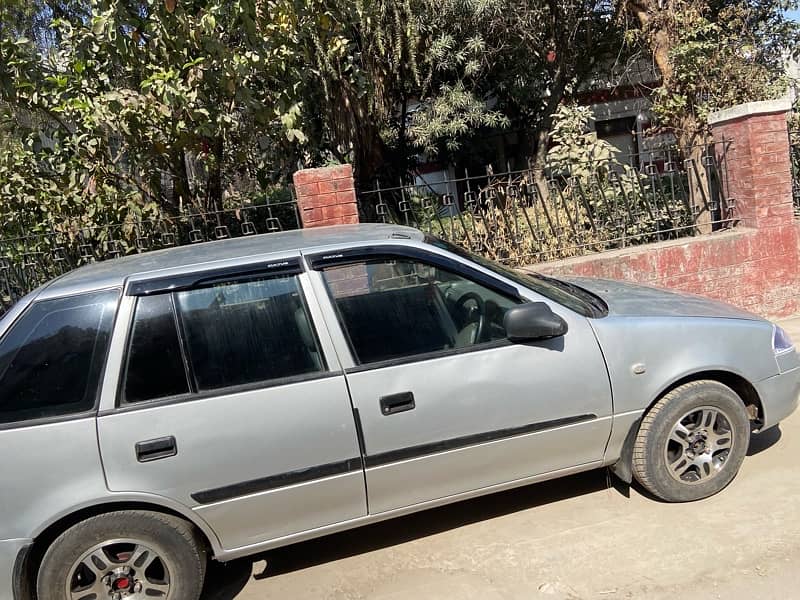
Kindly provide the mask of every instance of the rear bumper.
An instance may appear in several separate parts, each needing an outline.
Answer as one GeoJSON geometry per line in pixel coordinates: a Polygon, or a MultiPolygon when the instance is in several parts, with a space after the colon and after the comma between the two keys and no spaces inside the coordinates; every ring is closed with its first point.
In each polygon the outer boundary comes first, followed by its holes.
{"type": "Polygon", "coordinates": [[[33,541],[29,539],[0,540],[0,599],[30,600],[23,595],[25,591],[22,580],[23,566],[32,542],[33,541]]]}
{"type": "Polygon", "coordinates": [[[798,406],[798,398],[800,394],[800,366],[761,381],[755,385],[763,406],[763,420],[762,431],[775,426],[795,411],[798,406]]]}

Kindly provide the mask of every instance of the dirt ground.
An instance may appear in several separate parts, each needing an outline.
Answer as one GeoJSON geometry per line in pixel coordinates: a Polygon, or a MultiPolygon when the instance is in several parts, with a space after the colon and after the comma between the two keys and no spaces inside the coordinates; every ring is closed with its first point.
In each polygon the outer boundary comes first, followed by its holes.
{"type": "MultiPolygon", "coordinates": [[[[253,560],[243,560],[211,568],[205,600],[461,600],[554,600],[646,598],[651,599],[800,599],[800,479],[797,464],[800,453],[800,414],[796,413],[775,429],[752,438],[750,452],[739,475],[727,489],[713,498],[691,504],[671,505],[655,501],[636,486],[628,490],[600,470],[444,507],[277,550],[253,560]]],[[[784,323],[800,343],[800,318],[784,323]]]]}

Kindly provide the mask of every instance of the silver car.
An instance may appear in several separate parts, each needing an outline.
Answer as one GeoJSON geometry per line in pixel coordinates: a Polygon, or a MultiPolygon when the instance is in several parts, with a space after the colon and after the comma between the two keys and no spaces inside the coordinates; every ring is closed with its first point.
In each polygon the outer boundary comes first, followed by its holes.
{"type": "Polygon", "coordinates": [[[553,279],[509,270],[413,229],[384,225],[361,225],[270,234],[164,250],[86,266],[54,280],[19,302],[0,322],[0,453],[3,457],[0,528],[0,598],[51,600],[198,599],[208,558],[223,561],[463,499],[606,466],[629,483],[634,476],[648,492],[667,501],[690,501],[717,493],[733,479],[744,459],[751,434],[772,427],[797,408],[800,362],[790,339],[774,324],[727,305],[696,297],[610,281],[553,279]]]}

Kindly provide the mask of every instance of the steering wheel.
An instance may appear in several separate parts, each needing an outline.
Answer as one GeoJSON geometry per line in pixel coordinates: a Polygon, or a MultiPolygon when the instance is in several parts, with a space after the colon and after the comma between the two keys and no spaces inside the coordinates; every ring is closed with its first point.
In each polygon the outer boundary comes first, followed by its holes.
{"type": "Polygon", "coordinates": [[[471,337],[470,343],[473,344],[480,342],[483,338],[486,327],[485,304],[483,298],[475,292],[466,292],[455,301],[455,306],[458,311],[466,312],[467,310],[465,306],[467,302],[471,300],[476,303],[478,316],[477,325],[474,333],[471,337]]]}

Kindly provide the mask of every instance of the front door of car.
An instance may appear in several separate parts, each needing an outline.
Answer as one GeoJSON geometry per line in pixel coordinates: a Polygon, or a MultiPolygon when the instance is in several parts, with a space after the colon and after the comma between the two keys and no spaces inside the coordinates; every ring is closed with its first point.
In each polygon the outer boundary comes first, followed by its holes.
{"type": "Polygon", "coordinates": [[[207,273],[192,282],[193,275],[130,285],[120,315],[131,314],[120,326],[124,342],[111,349],[121,367],[107,376],[120,382],[112,388],[116,401],[98,415],[99,441],[109,489],[113,491],[156,494],[190,506],[215,530],[224,548],[233,549],[363,516],[366,508],[362,463],[347,387],[326,332],[314,327],[316,306],[306,302],[298,259],[277,262],[278,273],[265,266],[263,272],[223,275],[207,273]]]}
{"type": "Polygon", "coordinates": [[[560,338],[515,344],[506,339],[502,318],[508,309],[524,301],[514,286],[440,255],[381,254],[380,248],[371,248],[367,257],[355,250],[310,258],[316,272],[311,273],[317,295],[331,298],[325,313],[340,355],[345,358],[347,382],[360,423],[365,461],[369,512],[375,514],[552,472],[601,462],[610,431],[612,409],[609,380],[601,352],[586,318],[554,303],[550,305],[568,324],[569,332],[560,338]]]}

